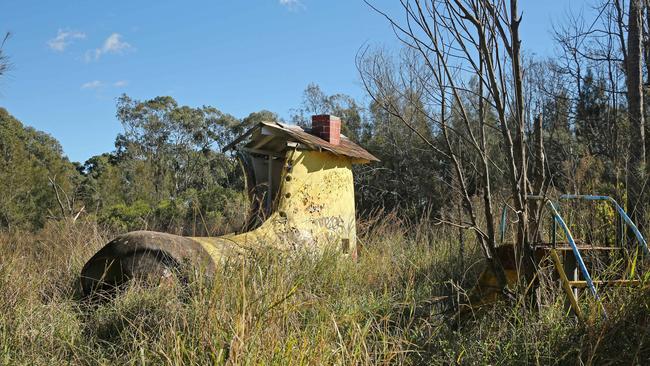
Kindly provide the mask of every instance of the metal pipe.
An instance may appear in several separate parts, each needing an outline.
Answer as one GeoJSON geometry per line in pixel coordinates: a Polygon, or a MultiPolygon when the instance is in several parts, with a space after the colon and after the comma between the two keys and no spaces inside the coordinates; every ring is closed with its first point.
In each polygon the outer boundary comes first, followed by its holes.
{"type": "Polygon", "coordinates": [[[590,291],[594,297],[601,305],[605,318],[607,318],[606,311],[601,301],[588,270],[572,235],[567,225],[553,203],[547,198],[540,196],[526,196],[527,199],[541,200],[545,202],[551,211],[556,221],[563,230],[571,247],[577,263],[590,291]]]}
{"type": "Polygon", "coordinates": [[[610,196],[592,195],[580,195],[566,194],[560,196],[560,199],[566,199],[564,200],[575,199],[580,199],[592,201],[606,201],[611,203],[615,208],[621,218],[634,233],[638,243],[642,248],[646,255],[650,255],[650,251],[648,248],[647,242],[637,227],[627,214],[623,208],[610,196]]]}

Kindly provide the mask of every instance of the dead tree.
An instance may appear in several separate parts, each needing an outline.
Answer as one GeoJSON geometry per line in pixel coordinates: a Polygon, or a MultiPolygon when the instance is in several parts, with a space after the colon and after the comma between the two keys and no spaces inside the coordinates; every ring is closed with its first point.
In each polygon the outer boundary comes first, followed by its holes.
{"type": "Polygon", "coordinates": [[[367,1],[370,6],[386,18],[405,47],[399,67],[386,63],[386,57],[364,51],[358,63],[364,85],[371,96],[401,121],[398,107],[382,101],[385,95],[400,93],[416,88],[426,101],[424,113],[439,130],[441,138],[429,144],[449,162],[455,175],[464,210],[468,221],[454,224],[472,229],[476,234],[484,255],[499,281],[504,292],[508,291],[504,270],[496,252],[497,245],[493,185],[495,174],[502,174],[508,183],[510,200],[517,217],[517,230],[515,250],[527,281],[534,277],[535,267],[528,226],[529,207],[526,197],[531,191],[527,177],[526,121],[524,111],[523,73],[521,64],[520,15],[517,8],[517,0],[400,0],[405,16],[403,20],[384,12],[367,1]],[[478,192],[472,192],[468,186],[466,174],[469,170],[481,184],[478,192]],[[487,136],[497,140],[503,151],[497,156],[491,151],[487,136]],[[482,211],[472,199],[473,194],[482,197],[482,211]],[[450,143],[452,136],[462,143],[457,147],[450,143]],[[471,153],[459,154],[460,149],[471,153]]]}
{"type": "Polygon", "coordinates": [[[602,0],[594,5],[596,18],[586,20],[581,16],[571,16],[564,26],[555,29],[555,38],[563,51],[560,58],[565,61],[562,66],[566,74],[570,75],[580,94],[580,89],[584,76],[584,70],[589,69],[597,70],[607,81],[607,92],[610,102],[608,124],[597,133],[610,135],[608,154],[615,164],[617,184],[620,170],[625,177],[627,193],[627,205],[636,223],[644,224],[643,214],[648,196],[644,194],[650,169],[647,162],[650,151],[646,145],[646,134],[643,81],[643,67],[650,79],[649,38],[644,35],[644,22],[650,27],[650,18],[645,14],[650,3],[646,0],[602,0]],[[617,117],[621,102],[619,94],[626,96],[629,127],[626,134],[620,134],[617,117]],[[619,154],[623,149],[627,150],[627,154],[619,154]]]}
{"type": "Polygon", "coordinates": [[[85,204],[80,208],[76,208],[76,204],[77,192],[75,192],[71,195],[68,195],[61,185],[57,184],[57,178],[55,175],[53,178],[48,176],[49,183],[55,194],[55,196],[60,212],[60,216],[54,215],[50,215],[51,218],[55,218],[63,220],[68,220],[73,223],[74,223],[85,210],[85,204]]]}

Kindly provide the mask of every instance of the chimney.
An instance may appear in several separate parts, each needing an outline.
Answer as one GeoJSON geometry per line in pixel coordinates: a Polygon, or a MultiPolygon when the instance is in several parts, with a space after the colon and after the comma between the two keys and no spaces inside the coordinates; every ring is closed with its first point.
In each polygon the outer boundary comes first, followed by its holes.
{"type": "Polygon", "coordinates": [[[312,118],[312,126],[311,133],[316,136],[317,136],[333,145],[337,145],[340,143],[340,139],[341,121],[339,117],[328,115],[313,115],[312,118]]]}

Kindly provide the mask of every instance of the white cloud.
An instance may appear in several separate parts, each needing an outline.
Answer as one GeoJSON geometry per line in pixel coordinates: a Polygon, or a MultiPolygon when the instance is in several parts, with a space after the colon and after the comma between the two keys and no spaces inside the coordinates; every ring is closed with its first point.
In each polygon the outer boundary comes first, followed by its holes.
{"type": "Polygon", "coordinates": [[[86,37],[85,33],[76,31],[66,31],[59,29],[56,37],[48,41],[47,43],[50,48],[55,51],[61,52],[76,39],[85,39],[86,37]]]}
{"type": "Polygon", "coordinates": [[[103,86],[103,84],[102,82],[98,80],[94,80],[94,81],[87,82],[81,85],[81,89],[97,89],[103,86]]]}
{"type": "Polygon", "coordinates": [[[98,89],[103,88],[106,86],[112,86],[116,88],[119,88],[127,86],[129,84],[128,80],[118,80],[114,82],[110,83],[111,82],[105,82],[98,80],[94,80],[85,83],[81,85],[81,89],[95,90],[98,89]]]}
{"type": "Polygon", "coordinates": [[[129,43],[120,41],[121,35],[117,33],[113,33],[106,39],[104,44],[101,50],[103,53],[112,52],[110,53],[121,52],[132,47],[129,43]]]}
{"type": "Polygon", "coordinates": [[[102,47],[87,51],[85,55],[86,61],[96,60],[100,58],[103,54],[109,54],[107,53],[118,54],[134,48],[130,44],[122,40],[122,36],[117,33],[112,33],[103,43],[102,47]]]}
{"type": "Polygon", "coordinates": [[[301,1],[302,0],[278,0],[281,5],[286,7],[291,10],[297,10],[303,8],[304,8],[304,6],[301,1]]]}

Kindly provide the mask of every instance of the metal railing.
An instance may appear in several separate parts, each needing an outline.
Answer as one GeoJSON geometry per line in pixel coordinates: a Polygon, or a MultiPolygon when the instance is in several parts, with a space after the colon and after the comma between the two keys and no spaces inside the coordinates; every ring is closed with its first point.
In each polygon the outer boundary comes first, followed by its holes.
{"type": "Polygon", "coordinates": [[[598,201],[605,201],[611,203],[614,207],[618,214],[620,219],[630,228],[634,234],[637,240],[638,245],[640,246],[646,255],[650,255],[647,243],[645,239],[637,227],[627,214],[625,210],[618,204],[616,200],[609,196],[595,195],[585,195],[566,194],[559,196],[560,200],[575,200],[598,201]]]}
{"type": "MultiPolygon", "coordinates": [[[[526,198],[530,200],[537,200],[544,201],[554,217],[554,223],[558,224],[562,229],[571,248],[581,273],[587,284],[587,286],[596,300],[600,303],[600,298],[578,247],[569,228],[551,200],[542,196],[527,196],[526,198]]],[[[556,243],[556,230],[553,230],[553,242],[556,243]]],[[[605,312],[604,307],[603,310],[605,312]]]]}
{"type": "MultiPolygon", "coordinates": [[[[573,253],[579,269],[592,295],[601,306],[605,319],[607,316],[606,312],[596,288],[579,249],[567,224],[551,200],[543,196],[530,195],[525,197],[528,200],[537,200],[542,201],[547,206],[553,217],[553,231],[552,229],[553,243],[554,248],[557,241],[557,232],[556,225],[560,226],[565,235],[573,253]]],[[[507,225],[507,214],[508,206],[504,205],[502,210],[500,228],[501,242],[504,242],[507,225]]],[[[635,234],[639,231],[626,214],[628,224],[634,227],[633,231],[636,230],[635,234]]],[[[576,199],[578,198],[568,195],[564,195],[563,199],[576,199]]],[[[645,244],[645,241],[639,232],[637,238],[641,238],[641,242],[645,244]]],[[[615,206],[620,207],[613,199],[615,206]]],[[[601,198],[606,196],[597,196],[601,198]]]]}
{"type": "MultiPolygon", "coordinates": [[[[542,201],[548,208],[553,216],[552,239],[553,253],[558,261],[557,255],[554,250],[557,242],[557,224],[561,227],[565,235],[573,253],[579,269],[590,291],[601,307],[605,318],[607,317],[605,309],[589,272],[574,238],[568,226],[554,203],[549,199],[543,196],[538,196],[532,195],[525,198],[528,200],[537,200],[542,201]]],[[[559,197],[560,200],[572,200],[599,201],[610,202],[618,214],[621,225],[621,234],[624,235],[624,224],[630,229],[636,238],[637,245],[641,247],[645,255],[650,255],[647,242],[635,224],[623,208],[611,196],[595,195],[564,194],[559,197]]],[[[501,215],[500,230],[500,235],[501,243],[504,243],[507,227],[507,215],[508,205],[504,204],[501,215]]],[[[570,282],[565,279],[566,284],[570,282]]],[[[580,310],[576,308],[578,314],[580,310]]]]}

